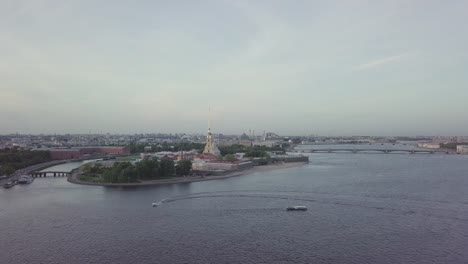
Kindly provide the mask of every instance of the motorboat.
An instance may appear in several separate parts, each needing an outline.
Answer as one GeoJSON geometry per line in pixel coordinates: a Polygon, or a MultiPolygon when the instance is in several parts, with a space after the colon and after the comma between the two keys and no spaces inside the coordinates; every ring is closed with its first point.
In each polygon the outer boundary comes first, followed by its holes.
{"type": "Polygon", "coordinates": [[[305,206],[289,206],[291,207],[287,207],[286,210],[289,211],[307,211],[307,207],[305,206]]]}
{"type": "Polygon", "coordinates": [[[23,175],[18,179],[18,183],[21,184],[29,184],[33,182],[34,180],[34,178],[28,175],[23,175]]]}
{"type": "Polygon", "coordinates": [[[15,185],[16,185],[17,182],[15,181],[10,181],[8,182],[3,185],[5,189],[6,188],[7,189],[13,187],[15,185]]]}

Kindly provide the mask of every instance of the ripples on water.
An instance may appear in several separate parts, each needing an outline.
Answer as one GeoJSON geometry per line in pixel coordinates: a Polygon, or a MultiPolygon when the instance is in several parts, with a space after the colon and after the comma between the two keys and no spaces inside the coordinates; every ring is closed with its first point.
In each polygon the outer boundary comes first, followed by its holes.
{"type": "Polygon", "coordinates": [[[107,188],[69,184],[63,178],[37,179],[31,186],[16,186],[9,190],[0,190],[1,235],[0,240],[0,263],[467,263],[468,233],[468,158],[463,156],[419,155],[312,154],[310,166],[260,173],[223,180],[145,188],[107,188]],[[291,205],[306,205],[308,212],[287,212],[285,208],[291,205]],[[157,208],[150,205],[154,202],[162,202],[157,208]]]}

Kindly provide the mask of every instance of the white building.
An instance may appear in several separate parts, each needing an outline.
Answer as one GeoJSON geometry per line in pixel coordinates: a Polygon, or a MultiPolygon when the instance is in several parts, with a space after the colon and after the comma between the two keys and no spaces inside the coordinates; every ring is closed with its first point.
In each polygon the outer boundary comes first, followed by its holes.
{"type": "Polygon", "coordinates": [[[457,145],[457,153],[460,154],[468,154],[468,145],[457,145]]]}
{"type": "Polygon", "coordinates": [[[418,143],[418,147],[422,148],[433,149],[438,149],[440,148],[440,144],[438,143],[418,143]]]}

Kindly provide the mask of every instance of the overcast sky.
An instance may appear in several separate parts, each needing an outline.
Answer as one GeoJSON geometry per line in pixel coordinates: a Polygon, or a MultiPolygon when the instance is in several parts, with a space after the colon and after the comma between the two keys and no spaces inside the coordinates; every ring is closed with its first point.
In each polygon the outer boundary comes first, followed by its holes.
{"type": "Polygon", "coordinates": [[[389,0],[385,1],[249,1],[226,0],[198,1],[40,0],[0,0],[0,133],[63,133],[206,132],[209,107],[211,106],[214,132],[239,133],[252,129],[259,132],[272,131],[279,134],[362,135],[468,135],[468,1],[389,0]]]}

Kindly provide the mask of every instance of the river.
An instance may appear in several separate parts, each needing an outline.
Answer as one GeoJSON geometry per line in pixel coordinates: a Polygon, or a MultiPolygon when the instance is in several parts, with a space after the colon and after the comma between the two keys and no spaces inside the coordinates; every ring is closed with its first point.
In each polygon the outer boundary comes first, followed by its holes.
{"type": "Polygon", "coordinates": [[[95,161],[97,160],[83,160],[85,161],[74,162],[70,162],[54,166],[41,170],[40,172],[70,172],[74,169],[79,167],[84,164],[95,161]]]}
{"type": "Polygon", "coordinates": [[[67,182],[65,178],[37,178],[32,185],[19,185],[9,189],[0,189],[0,263],[467,263],[468,256],[468,156],[437,154],[384,154],[319,153],[310,155],[310,164],[300,167],[259,173],[220,180],[161,186],[129,188],[112,188],[76,185],[67,182]],[[284,208],[290,205],[305,205],[309,209],[305,212],[287,212],[284,208]],[[160,206],[153,208],[150,203],[163,201],[160,206]]]}

